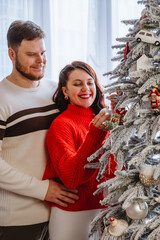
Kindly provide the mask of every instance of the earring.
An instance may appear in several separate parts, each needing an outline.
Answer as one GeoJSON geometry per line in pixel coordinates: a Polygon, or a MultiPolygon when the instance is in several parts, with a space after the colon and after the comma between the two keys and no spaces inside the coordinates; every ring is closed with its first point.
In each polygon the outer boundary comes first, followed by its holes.
{"type": "Polygon", "coordinates": [[[66,94],[64,97],[65,100],[68,100],[68,96],[66,94]]]}

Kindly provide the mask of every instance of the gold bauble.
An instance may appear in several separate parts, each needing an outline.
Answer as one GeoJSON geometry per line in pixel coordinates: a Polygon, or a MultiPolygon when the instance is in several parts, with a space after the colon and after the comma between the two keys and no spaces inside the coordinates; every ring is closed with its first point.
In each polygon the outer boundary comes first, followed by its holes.
{"type": "Polygon", "coordinates": [[[141,183],[146,186],[152,186],[156,184],[158,180],[156,180],[153,178],[155,170],[156,169],[155,166],[146,164],[142,165],[139,176],[141,183]]]}
{"type": "Polygon", "coordinates": [[[156,184],[157,182],[158,181],[154,179],[153,176],[149,176],[142,174],[140,174],[139,177],[142,184],[146,186],[152,186],[156,184]]]}

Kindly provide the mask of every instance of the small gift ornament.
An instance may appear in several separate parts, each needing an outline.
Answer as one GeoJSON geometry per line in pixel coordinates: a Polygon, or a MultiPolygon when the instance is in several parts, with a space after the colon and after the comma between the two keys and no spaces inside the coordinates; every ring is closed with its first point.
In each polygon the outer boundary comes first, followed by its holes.
{"type": "Polygon", "coordinates": [[[148,206],[146,202],[142,203],[144,204],[139,204],[138,202],[134,202],[126,209],[126,213],[128,217],[134,220],[139,220],[143,219],[147,216],[148,212],[148,206]]]}
{"type": "Polygon", "coordinates": [[[152,186],[156,184],[158,180],[155,180],[153,177],[155,169],[155,166],[151,165],[144,164],[141,169],[140,172],[139,177],[142,184],[146,186],[152,186]]]}
{"type": "Polygon", "coordinates": [[[115,236],[119,236],[123,235],[125,230],[127,229],[128,225],[128,223],[124,220],[121,219],[117,220],[119,219],[110,218],[110,226],[108,228],[108,233],[109,231],[110,235],[115,236]]]}
{"type": "Polygon", "coordinates": [[[155,85],[153,89],[151,91],[149,95],[150,99],[151,107],[153,109],[157,109],[155,110],[160,109],[160,90],[158,86],[159,85],[155,85]]]}
{"type": "Polygon", "coordinates": [[[124,109],[126,108],[119,108],[118,110],[118,108],[115,110],[118,100],[121,95],[123,95],[123,93],[119,91],[119,92],[116,93],[118,94],[113,94],[108,97],[108,98],[111,102],[111,109],[113,113],[113,115],[110,121],[112,123],[115,125],[122,125],[123,123],[123,118],[127,111],[127,110],[124,109]]]}
{"type": "Polygon", "coordinates": [[[117,109],[115,113],[114,113],[112,117],[111,122],[117,125],[122,125],[123,123],[123,118],[127,111],[126,112],[125,108],[120,108],[122,109],[117,109]]]}

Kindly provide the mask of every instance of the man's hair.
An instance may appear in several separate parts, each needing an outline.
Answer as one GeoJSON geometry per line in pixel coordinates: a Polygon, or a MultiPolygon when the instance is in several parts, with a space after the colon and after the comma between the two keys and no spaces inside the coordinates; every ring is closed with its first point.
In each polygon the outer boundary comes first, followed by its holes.
{"type": "Polygon", "coordinates": [[[22,40],[33,40],[37,38],[43,39],[45,36],[45,34],[43,30],[37,25],[34,22],[30,21],[24,21],[18,20],[13,22],[12,22],[9,28],[7,33],[7,37],[8,47],[16,48],[21,45],[22,40]]]}

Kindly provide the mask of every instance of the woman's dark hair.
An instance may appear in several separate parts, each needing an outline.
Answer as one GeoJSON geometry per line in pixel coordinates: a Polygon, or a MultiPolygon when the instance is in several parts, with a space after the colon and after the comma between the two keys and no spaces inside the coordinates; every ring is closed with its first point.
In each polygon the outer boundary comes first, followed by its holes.
{"type": "Polygon", "coordinates": [[[45,34],[41,28],[33,22],[31,21],[24,21],[18,20],[13,22],[12,22],[9,28],[7,33],[7,37],[8,47],[12,47],[14,49],[21,45],[22,40],[33,40],[37,38],[43,39],[45,36],[45,34]]]}
{"type": "Polygon", "coordinates": [[[96,115],[100,110],[105,107],[104,101],[104,97],[102,93],[102,89],[100,85],[96,74],[94,70],[87,64],[83,62],[79,61],[75,61],[70,64],[66,65],[61,71],[59,75],[59,81],[58,86],[54,95],[53,96],[53,100],[56,104],[59,110],[62,112],[67,109],[68,103],[69,105],[69,100],[65,100],[64,97],[63,90],[62,92],[62,87],[66,86],[70,72],[76,69],[80,69],[86,72],[95,80],[96,90],[96,97],[91,107],[96,115]]]}

